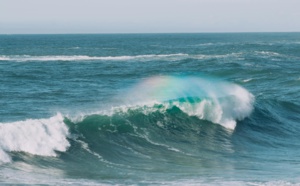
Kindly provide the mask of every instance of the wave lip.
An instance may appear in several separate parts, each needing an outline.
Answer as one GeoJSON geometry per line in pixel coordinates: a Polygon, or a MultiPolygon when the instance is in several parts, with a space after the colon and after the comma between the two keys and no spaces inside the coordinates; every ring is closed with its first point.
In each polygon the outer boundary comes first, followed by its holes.
{"type": "Polygon", "coordinates": [[[147,105],[153,108],[151,105],[160,104],[164,105],[159,109],[167,109],[175,106],[179,108],[184,112],[191,116],[196,116],[201,119],[207,120],[221,125],[230,129],[234,129],[236,125],[236,120],[242,120],[250,115],[253,109],[254,96],[241,86],[235,84],[213,79],[194,77],[184,77],[162,76],[154,76],[143,81],[131,89],[124,98],[124,103],[131,105],[147,105]]]}
{"type": "Polygon", "coordinates": [[[66,151],[70,145],[67,139],[66,139],[69,134],[67,126],[63,123],[63,117],[61,114],[57,114],[57,115],[47,119],[29,119],[24,121],[20,121],[9,123],[0,123],[0,163],[6,163],[11,161],[11,157],[9,156],[7,152],[24,152],[29,153],[34,155],[49,156],[56,156],[56,151],[66,151]]]}

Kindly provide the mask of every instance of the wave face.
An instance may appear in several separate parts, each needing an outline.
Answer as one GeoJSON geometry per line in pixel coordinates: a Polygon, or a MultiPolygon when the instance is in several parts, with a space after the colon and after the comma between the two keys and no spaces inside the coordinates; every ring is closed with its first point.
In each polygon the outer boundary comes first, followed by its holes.
{"type": "Polygon", "coordinates": [[[243,33],[239,34],[182,34],[68,35],[0,35],[0,185],[299,185],[300,143],[299,145],[300,118],[299,33],[243,33]]]}
{"type": "MultiPolygon", "coordinates": [[[[37,179],[34,183],[55,185],[72,183],[78,184],[83,182],[74,182],[73,177],[77,179],[89,179],[85,182],[92,184],[113,184],[108,180],[113,180],[113,183],[123,182],[126,178],[125,174],[132,174],[137,175],[129,184],[142,181],[148,184],[161,184],[166,179],[162,172],[168,171],[168,174],[179,174],[182,169],[193,178],[188,182],[180,179],[179,183],[188,184],[228,184],[232,181],[217,180],[211,181],[204,179],[194,179],[196,175],[205,177],[210,174],[212,170],[219,174],[223,174],[224,169],[219,170],[219,167],[223,167],[232,174],[248,167],[257,166],[243,162],[250,158],[257,164],[263,164],[267,158],[272,169],[264,168],[263,171],[281,171],[275,167],[277,161],[286,159],[285,151],[278,151],[278,148],[293,148],[298,146],[294,131],[299,130],[299,126],[295,125],[287,129],[283,126],[275,128],[273,124],[282,121],[274,119],[280,116],[285,117],[284,112],[298,114],[300,106],[292,103],[273,101],[258,105],[254,109],[253,113],[241,121],[237,120],[237,124],[234,130],[222,126],[188,112],[185,107],[188,102],[192,108],[194,104],[202,103],[200,99],[193,98],[179,99],[159,103],[130,106],[115,107],[111,110],[88,114],[80,118],[64,117],[59,114],[47,119],[29,120],[10,123],[1,123],[1,157],[2,165],[13,167],[13,171],[20,171],[31,172],[36,175],[60,177],[62,174],[68,178],[53,182],[44,182],[37,179]],[[146,179],[149,174],[153,174],[158,177],[155,181],[146,179]],[[274,113],[274,108],[283,110],[282,114],[274,113]],[[53,171],[54,175],[47,173],[47,169],[53,171]],[[251,155],[252,149],[258,150],[251,155]]],[[[254,182],[250,180],[244,181],[235,180],[237,184],[263,184],[267,182],[254,182]]],[[[167,179],[170,184],[174,184],[174,177],[170,175],[167,179]]],[[[297,171],[298,166],[288,166],[288,170],[297,171]]],[[[284,183],[293,184],[293,182],[281,181],[273,181],[272,183],[284,183]]],[[[294,157],[300,151],[294,151],[288,155],[294,157]]],[[[248,175],[247,171],[240,172],[242,178],[248,175]]],[[[255,175],[256,179],[263,179],[264,176],[255,175]]],[[[137,86],[145,85],[146,80],[137,86]]],[[[9,175],[9,171],[2,174],[9,175]]],[[[137,90],[135,86],[132,90],[137,90]]],[[[213,112],[213,108],[208,107],[213,112]]],[[[25,182],[29,184],[33,182],[25,182]]]]}

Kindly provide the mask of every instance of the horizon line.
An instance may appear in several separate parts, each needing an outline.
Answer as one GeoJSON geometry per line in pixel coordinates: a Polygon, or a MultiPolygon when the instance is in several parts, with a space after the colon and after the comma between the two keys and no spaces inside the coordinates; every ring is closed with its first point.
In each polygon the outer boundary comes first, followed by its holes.
{"type": "Polygon", "coordinates": [[[300,33],[300,31],[219,31],[221,32],[218,31],[214,32],[102,32],[104,33],[99,32],[95,32],[69,33],[26,33],[0,33],[0,35],[113,35],[115,34],[116,35],[121,34],[119,35],[142,34],[229,34],[250,33],[248,34],[254,33],[252,34],[258,33],[256,34],[263,33],[300,33]]]}

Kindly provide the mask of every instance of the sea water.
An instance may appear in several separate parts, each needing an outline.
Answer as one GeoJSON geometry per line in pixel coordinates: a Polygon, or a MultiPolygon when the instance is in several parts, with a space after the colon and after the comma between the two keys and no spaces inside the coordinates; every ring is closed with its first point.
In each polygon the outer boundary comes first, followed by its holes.
{"type": "Polygon", "coordinates": [[[130,34],[74,35],[0,35],[0,184],[87,185],[295,185],[300,184],[300,59],[300,33],[217,33],[215,34],[130,34]]]}

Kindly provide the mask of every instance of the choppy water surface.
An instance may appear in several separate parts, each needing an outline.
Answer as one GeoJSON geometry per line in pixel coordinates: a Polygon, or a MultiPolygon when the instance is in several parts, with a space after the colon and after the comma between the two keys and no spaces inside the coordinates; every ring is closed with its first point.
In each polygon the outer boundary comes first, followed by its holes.
{"type": "Polygon", "coordinates": [[[101,35],[0,35],[0,184],[89,185],[112,185],[119,184],[132,185],[292,185],[300,184],[300,147],[299,140],[300,122],[300,33],[246,33],[244,34],[149,34],[101,35]]]}

